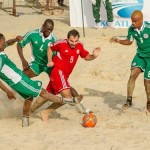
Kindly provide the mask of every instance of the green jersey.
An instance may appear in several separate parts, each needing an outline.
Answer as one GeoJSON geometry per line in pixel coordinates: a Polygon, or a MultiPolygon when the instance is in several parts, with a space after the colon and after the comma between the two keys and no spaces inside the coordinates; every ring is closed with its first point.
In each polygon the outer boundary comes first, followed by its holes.
{"type": "Polygon", "coordinates": [[[4,81],[9,85],[11,86],[18,83],[22,78],[22,71],[16,67],[16,66],[7,56],[4,52],[1,52],[0,55],[0,78],[4,81]]]}
{"type": "MultiPolygon", "coordinates": [[[[26,44],[30,43],[32,51],[32,61],[35,61],[40,65],[46,66],[48,61],[47,54],[47,50],[51,43],[56,41],[56,38],[54,34],[52,33],[46,38],[45,39],[43,35],[40,31],[40,29],[36,29],[36,30],[31,31],[27,33],[23,36],[23,40],[19,42],[19,43],[22,48],[25,47],[26,44]]],[[[55,52],[52,54],[54,55],[57,53],[55,52]]]]}
{"type": "Polygon", "coordinates": [[[148,22],[144,22],[140,30],[136,29],[131,25],[131,26],[130,28],[129,26],[128,33],[127,39],[131,41],[134,39],[136,40],[137,46],[137,53],[138,53],[140,57],[150,57],[150,23],[148,22]]]}
{"type": "Polygon", "coordinates": [[[24,74],[22,72],[7,56],[4,52],[0,52],[0,79],[1,79],[5,82],[13,89],[19,93],[24,99],[29,99],[31,97],[37,97],[41,91],[42,86],[42,82],[38,81],[34,81],[32,80],[24,74]]]}

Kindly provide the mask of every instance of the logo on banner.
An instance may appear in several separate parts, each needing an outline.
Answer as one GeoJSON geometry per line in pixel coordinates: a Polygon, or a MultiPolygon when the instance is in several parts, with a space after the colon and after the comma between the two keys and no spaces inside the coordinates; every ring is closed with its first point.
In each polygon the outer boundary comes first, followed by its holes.
{"type": "Polygon", "coordinates": [[[124,18],[130,18],[132,13],[133,13],[133,11],[137,10],[141,10],[143,9],[144,1],[145,0],[112,0],[112,4],[114,15],[124,18]]]}

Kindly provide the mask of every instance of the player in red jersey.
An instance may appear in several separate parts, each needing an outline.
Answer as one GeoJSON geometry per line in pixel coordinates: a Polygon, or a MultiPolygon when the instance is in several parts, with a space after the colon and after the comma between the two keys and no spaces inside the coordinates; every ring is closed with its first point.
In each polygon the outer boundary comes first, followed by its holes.
{"type": "MultiPolygon", "coordinates": [[[[80,34],[79,33],[77,30],[73,29],[74,30],[69,31],[67,37],[67,39],[61,40],[51,44],[48,50],[48,62],[47,66],[50,67],[54,66],[50,75],[50,79],[49,83],[47,87],[47,91],[54,94],[61,94],[63,97],[68,98],[68,101],[74,98],[74,94],[71,89],[71,87],[68,81],[68,79],[77,61],[79,56],[85,60],[89,61],[94,59],[99,55],[100,51],[100,47],[98,47],[93,50],[93,54],[88,54],[90,53],[86,50],[85,50],[83,46],[79,41],[80,34]],[[57,51],[57,55],[52,59],[52,51],[57,51]]],[[[42,117],[43,121],[48,121],[49,109],[48,107],[46,110],[42,111],[42,117]]]]}

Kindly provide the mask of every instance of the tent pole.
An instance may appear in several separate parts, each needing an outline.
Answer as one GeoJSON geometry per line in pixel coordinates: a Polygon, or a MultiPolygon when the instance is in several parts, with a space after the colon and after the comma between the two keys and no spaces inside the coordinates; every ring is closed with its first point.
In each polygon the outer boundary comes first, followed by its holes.
{"type": "Polygon", "coordinates": [[[81,4],[82,16],[82,21],[83,31],[83,35],[85,38],[85,31],[84,26],[84,22],[83,9],[83,1],[81,0],[81,4]]]}

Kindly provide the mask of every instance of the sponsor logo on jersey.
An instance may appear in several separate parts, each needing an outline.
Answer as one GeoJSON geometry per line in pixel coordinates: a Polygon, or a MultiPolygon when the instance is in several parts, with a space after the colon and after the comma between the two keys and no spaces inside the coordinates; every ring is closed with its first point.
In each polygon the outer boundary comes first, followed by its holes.
{"type": "Polygon", "coordinates": [[[38,42],[36,41],[33,43],[38,44],[38,42]]]}
{"type": "Polygon", "coordinates": [[[112,0],[112,6],[114,15],[119,16],[125,18],[130,18],[132,13],[136,10],[141,10],[143,9],[144,1],[145,0],[112,0]]]}
{"type": "Polygon", "coordinates": [[[146,40],[149,36],[149,35],[145,33],[143,36],[146,40]]]}
{"type": "Polygon", "coordinates": [[[78,48],[76,52],[78,55],[80,52],[80,50],[78,48]]]}
{"type": "Polygon", "coordinates": [[[136,62],[132,63],[132,66],[135,66],[136,64],[136,62]]]}

